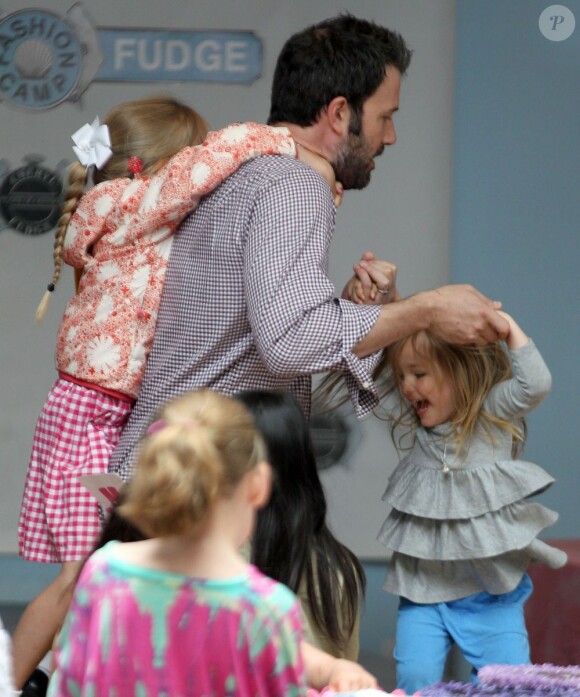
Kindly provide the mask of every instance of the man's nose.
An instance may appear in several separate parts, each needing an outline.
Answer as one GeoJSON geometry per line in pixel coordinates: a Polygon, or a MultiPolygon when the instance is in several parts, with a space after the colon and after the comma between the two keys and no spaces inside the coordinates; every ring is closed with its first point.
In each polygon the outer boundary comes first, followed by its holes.
{"type": "Polygon", "coordinates": [[[393,122],[390,122],[386,125],[382,141],[384,145],[393,145],[397,142],[397,137],[395,127],[393,122]]]}

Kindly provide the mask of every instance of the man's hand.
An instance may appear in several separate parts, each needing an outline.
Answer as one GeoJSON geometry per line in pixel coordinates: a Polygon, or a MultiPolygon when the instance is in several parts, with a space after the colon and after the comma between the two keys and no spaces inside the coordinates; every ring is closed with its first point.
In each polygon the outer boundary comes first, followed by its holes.
{"type": "Polygon", "coordinates": [[[450,343],[483,345],[507,338],[509,331],[509,323],[497,312],[501,307],[501,303],[491,300],[469,285],[448,285],[434,290],[421,292],[408,298],[383,306],[379,318],[368,334],[353,347],[353,353],[360,357],[365,357],[399,340],[424,329],[432,332],[443,340],[450,343]]]}
{"type": "Polygon", "coordinates": [[[385,304],[399,300],[399,296],[396,285],[397,271],[396,265],[390,262],[376,259],[372,252],[364,252],[360,261],[353,265],[354,276],[349,280],[342,293],[342,298],[361,304],[385,304]]]}
{"type": "Polygon", "coordinates": [[[427,328],[444,341],[451,343],[484,345],[507,337],[510,329],[508,321],[498,313],[502,303],[491,300],[469,285],[449,285],[414,296],[416,300],[422,300],[426,307],[427,328]]]}

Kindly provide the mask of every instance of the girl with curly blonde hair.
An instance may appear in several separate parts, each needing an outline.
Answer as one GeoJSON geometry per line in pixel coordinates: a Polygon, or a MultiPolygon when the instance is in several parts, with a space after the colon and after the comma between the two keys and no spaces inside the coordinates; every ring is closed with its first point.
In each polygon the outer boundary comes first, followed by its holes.
{"type": "Polygon", "coordinates": [[[557,513],[527,498],[546,490],[555,480],[540,467],[519,458],[525,438],[524,416],[539,404],[551,389],[551,375],[536,347],[510,315],[500,313],[511,326],[506,345],[462,346],[446,343],[424,330],[392,345],[386,351],[383,365],[387,394],[384,406],[396,447],[406,452],[390,477],[383,499],[391,509],[377,537],[389,549],[385,590],[400,596],[394,656],[397,663],[397,687],[410,694],[442,679],[445,663],[451,644],[455,642],[473,669],[472,680],[482,666],[493,663],[530,663],[530,654],[523,607],[533,588],[525,569],[533,562],[542,562],[554,568],[564,565],[566,554],[538,539],[538,535],[557,520],[557,513]]]}

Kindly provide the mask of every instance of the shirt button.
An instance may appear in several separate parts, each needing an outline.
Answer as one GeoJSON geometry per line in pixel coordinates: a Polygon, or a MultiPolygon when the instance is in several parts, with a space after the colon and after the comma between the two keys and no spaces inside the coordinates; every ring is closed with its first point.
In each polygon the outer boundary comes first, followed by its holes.
{"type": "Polygon", "coordinates": [[[372,383],[365,381],[362,385],[364,389],[370,389],[372,387],[372,383]]]}

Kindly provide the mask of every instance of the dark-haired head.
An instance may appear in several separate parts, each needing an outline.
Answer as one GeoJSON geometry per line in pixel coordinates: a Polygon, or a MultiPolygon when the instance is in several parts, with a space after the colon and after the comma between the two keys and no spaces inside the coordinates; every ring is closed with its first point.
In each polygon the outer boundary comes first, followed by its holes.
{"type": "MultiPolygon", "coordinates": [[[[282,535],[284,530],[293,531],[300,526],[310,534],[319,531],[325,525],[327,505],[324,493],[317,469],[309,428],[299,405],[290,393],[259,391],[248,391],[237,396],[252,414],[256,428],[260,431],[265,441],[274,478],[273,492],[269,504],[258,513],[259,522],[255,537],[255,542],[266,528],[277,527],[282,535]]],[[[301,577],[292,573],[289,585],[297,587],[301,577]]],[[[255,544],[257,549],[263,548],[261,544],[255,544]]]]}
{"type": "Polygon", "coordinates": [[[395,68],[402,76],[406,73],[412,53],[401,36],[396,32],[368,20],[358,18],[350,14],[343,14],[313,25],[294,35],[286,42],[279,56],[275,70],[271,95],[270,124],[286,122],[304,127],[312,125],[320,114],[335,97],[341,96],[347,99],[352,112],[351,129],[355,135],[360,135],[363,104],[381,85],[389,68],[395,68]]]}
{"type": "Polygon", "coordinates": [[[309,426],[298,403],[289,392],[247,391],[236,395],[252,415],[257,429],[264,439],[274,478],[272,494],[268,505],[258,512],[256,528],[252,540],[252,562],[263,572],[298,592],[301,584],[305,584],[312,616],[321,630],[337,647],[337,655],[349,640],[354,628],[365,584],[364,572],[357,558],[333,536],[326,524],[326,499],[317,469],[309,426]]]}

